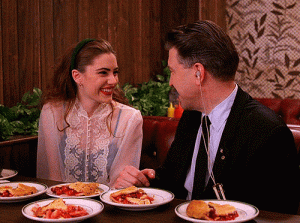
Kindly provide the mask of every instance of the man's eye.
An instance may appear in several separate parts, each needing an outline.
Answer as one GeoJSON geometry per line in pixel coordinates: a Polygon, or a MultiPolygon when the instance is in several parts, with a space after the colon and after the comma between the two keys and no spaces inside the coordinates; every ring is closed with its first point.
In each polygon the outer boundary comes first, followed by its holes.
{"type": "Polygon", "coordinates": [[[119,71],[114,71],[114,74],[115,76],[119,74],[119,71]]]}
{"type": "Polygon", "coordinates": [[[105,71],[100,71],[99,74],[103,75],[107,75],[107,72],[105,71]]]}

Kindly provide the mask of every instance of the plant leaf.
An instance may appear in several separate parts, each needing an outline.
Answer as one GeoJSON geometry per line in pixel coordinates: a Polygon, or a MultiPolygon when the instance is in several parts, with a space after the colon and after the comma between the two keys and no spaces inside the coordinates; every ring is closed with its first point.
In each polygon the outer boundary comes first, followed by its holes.
{"type": "Polygon", "coordinates": [[[257,73],[254,79],[255,80],[259,78],[263,73],[263,71],[261,71],[257,73]]]}
{"type": "Polygon", "coordinates": [[[260,22],[260,26],[262,26],[266,20],[267,14],[265,14],[261,17],[260,22]]]}
{"type": "Polygon", "coordinates": [[[295,61],[293,67],[295,67],[299,65],[300,63],[300,57],[299,59],[295,61]]]}
{"type": "Polygon", "coordinates": [[[294,77],[293,79],[291,79],[286,83],[285,88],[289,87],[293,82],[295,79],[294,77]]]}
{"type": "Polygon", "coordinates": [[[272,10],[271,12],[276,15],[282,15],[284,14],[280,12],[275,10],[272,10]]]}
{"type": "Polygon", "coordinates": [[[295,7],[296,3],[295,3],[293,4],[292,4],[286,7],[287,9],[291,9],[295,7]]]}
{"type": "Polygon", "coordinates": [[[285,79],[284,75],[282,73],[279,69],[275,68],[275,70],[276,74],[282,78],[283,79],[285,79]]]}
{"type": "Polygon", "coordinates": [[[258,33],[257,38],[260,38],[264,33],[265,28],[262,28],[258,33]]]}
{"type": "Polygon", "coordinates": [[[288,75],[294,76],[298,76],[300,73],[300,71],[291,71],[287,73],[289,74],[288,75]]]}
{"type": "Polygon", "coordinates": [[[271,3],[278,9],[283,9],[285,8],[280,5],[276,3],[271,3]]]}
{"type": "Polygon", "coordinates": [[[287,54],[285,54],[285,65],[288,69],[290,65],[290,60],[287,54]]]}
{"type": "Polygon", "coordinates": [[[255,44],[255,40],[251,34],[249,32],[249,40],[254,44],[255,44]]]}

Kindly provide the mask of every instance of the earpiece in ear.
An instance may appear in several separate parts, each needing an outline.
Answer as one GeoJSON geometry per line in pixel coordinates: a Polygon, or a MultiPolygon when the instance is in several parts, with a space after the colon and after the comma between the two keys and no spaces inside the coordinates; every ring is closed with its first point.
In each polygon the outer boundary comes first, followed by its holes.
{"type": "Polygon", "coordinates": [[[197,77],[199,78],[201,74],[200,71],[197,71],[196,74],[197,77]]]}

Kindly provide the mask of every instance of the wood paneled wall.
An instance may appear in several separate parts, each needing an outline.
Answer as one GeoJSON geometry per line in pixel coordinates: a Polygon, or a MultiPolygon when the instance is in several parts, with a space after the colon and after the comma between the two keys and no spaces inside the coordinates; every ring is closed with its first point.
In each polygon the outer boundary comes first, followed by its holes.
{"type": "Polygon", "coordinates": [[[0,104],[11,107],[21,100],[22,95],[36,87],[46,90],[52,76],[54,66],[67,48],[85,38],[103,38],[111,42],[118,55],[118,62],[120,69],[120,84],[130,83],[135,84],[147,81],[154,76],[162,73],[161,60],[167,60],[167,52],[163,49],[165,34],[171,27],[198,20],[200,4],[215,4],[216,0],[130,0],[0,0],[0,7],[0,104]]]}
{"type": "Polygon", "coordinates": [[[198,5],[200,6],[199,19],[205,20],[209,20],[213,21],[221,27],[225,32],[226,28],[226,0],[199,0],[200,4],[198,5]]]}

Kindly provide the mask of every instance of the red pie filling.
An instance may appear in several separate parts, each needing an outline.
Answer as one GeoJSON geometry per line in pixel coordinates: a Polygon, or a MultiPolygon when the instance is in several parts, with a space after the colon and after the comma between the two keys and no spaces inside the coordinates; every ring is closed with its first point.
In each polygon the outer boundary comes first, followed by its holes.
{"type": "Polygon", "coordinates": [[[59,195],[65,194],[69,196],[78,196],[80,193],[75,190],[69,188],[69,186],[63,186],[61,187],[55,187],[51,188],[51,190],[54,194],[59,195]]]}
{"type": "Polygon", "coordinates": [[[42,207],[34,207],[32,208],[32,212],[33,212],[35,217],[50,219],[62,219],[78,217],[84,216],[89,214],[88,213],[83,207],[72,205],[67,205],[67,210],[57,209],[49,209],[45,211],[44,212],[42,207]]]}
{"type": "Polygon", "coordinates": [[[208,215],[210,216],[207,216],[215,221],[226,221],[233,220],[239,216],[239,214],[235,211],[231,213],[229,213],[225,215],[220,215],[216,214],[216,212],[215,208],[209,205],[210,209],[210,211],[208,215]]]}
{"type": "Polygon", "coordinates": [[[127,197],[140,199],[141,197],[146,195],[148,197],[142,199],[146,199],[150,200],[151,203],[154,199],[148,196],[144,193],[138,192],[133,192],[135,193],[126,194],[122,194],[118,196],[115,197],[114,199],[115,199],[119,202],[125,204],[132,204],[125,198],[127,197]]]}
{"type": "Polygon", "coordinates": [[[3,197],[13,197],[13,195],[7,190],[3,191],[5,192],[0,193],[0,196],[3,197]]]}

